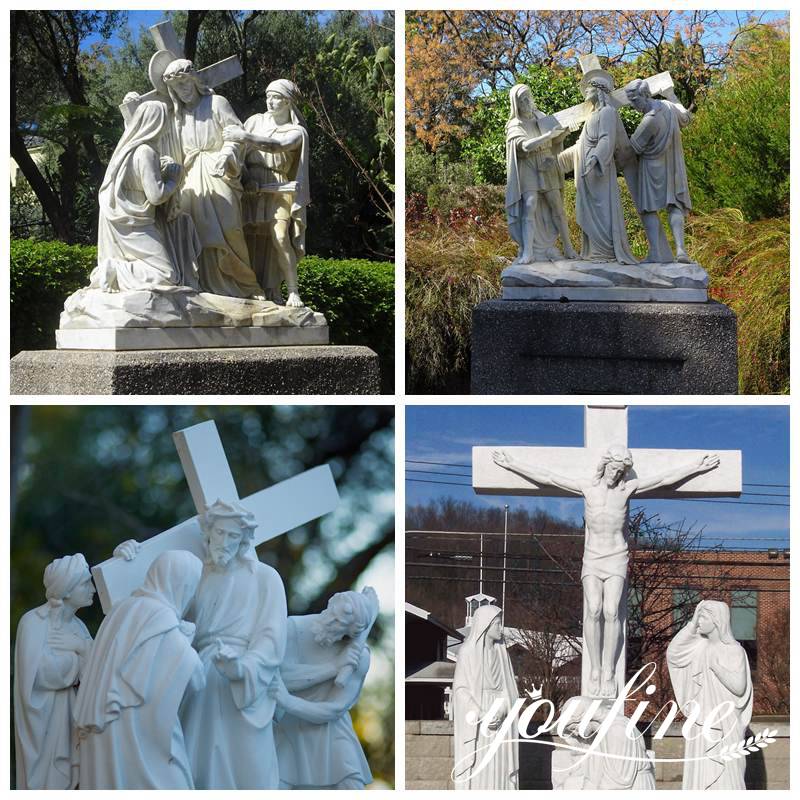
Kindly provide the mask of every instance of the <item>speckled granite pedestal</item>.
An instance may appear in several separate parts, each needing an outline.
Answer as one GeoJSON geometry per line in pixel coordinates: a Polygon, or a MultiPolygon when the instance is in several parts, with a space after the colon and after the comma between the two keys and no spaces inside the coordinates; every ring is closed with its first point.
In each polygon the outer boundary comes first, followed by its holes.
{"type": "Polygon", "coordinates": [[[378,394],[380,389],[377,355],[367,347],[325,345],[320,346],[205,348],[178,350],[67,350],[23,351],[11,360],[11,393],[21,395],[64,394],[130,395],[207,394],[247,395],[288,394],[378,394]]]}
{"type": "Polygon", "coordinates": [[[736,315],[727,307],[713,300],[705,303],[678,303],[517,301],[497,299],[481,303],[473,310],[471,386],[473,394],[731,394],[737,393],[737,336],[736,315]]]}

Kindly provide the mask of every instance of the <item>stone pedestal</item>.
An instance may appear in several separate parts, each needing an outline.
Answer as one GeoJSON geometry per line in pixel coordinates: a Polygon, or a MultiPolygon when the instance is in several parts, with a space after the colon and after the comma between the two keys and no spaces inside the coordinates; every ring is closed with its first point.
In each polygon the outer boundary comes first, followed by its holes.
{"type": "Polygon", "coordinates": [[[11,360],[11,392],[18,395],[63,394],[126,395],[131,394],[162,395],[187,394],[265,395],[274,394],[378,394],[380,390],[377,354],[365,346],[322,346],[210,348],[206,349],[129,351],[73,350],[22,351],[11,360]]]}
{"type": "Polygon", "coordinates": [[[473,394],[732,394],[737,392],[737,336],[736,315],[727,307],[715,301],[688,304],[674,303],[564,302],[491,300],[479,304],[473,312],[471,386],[473,394]]]}

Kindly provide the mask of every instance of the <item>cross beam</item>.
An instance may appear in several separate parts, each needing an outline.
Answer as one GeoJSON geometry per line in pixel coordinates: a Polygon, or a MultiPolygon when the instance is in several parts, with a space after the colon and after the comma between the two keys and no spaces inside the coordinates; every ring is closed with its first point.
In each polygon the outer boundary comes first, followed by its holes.
{"type": "MultiPolygon", "coordinates": [[[[254,547],[333,511],[338,504],[338,492],[329,466],[324,464],[255,493],[240,501],[241,505],[253,513],[258,523],[253,542],[254,547]]],[[[203,559],[205,555],[204,539],[197,515],[142,543],[139,553],[130,561],[113,557],[93,567],[92,572],[104,613],[108,614],[111,608],[141,585],[151,563],[164,551],[178,549],[187,550],[203,559]]],[[[177,432],[173,436],[198,514],[216,500],[239,501],[238,493],[214,422],[208,421],[177,432]]]]}
{"type": "MultiPolygon", "coordinates": [[[[151,59],[151,66],[159,59],[167,62],[183,57],[183,48],[170,21],[165,21],[150,27],[150,31],[157,46],[157,51],[151,59]]],[[[242,75],[243,70],[238,57],[234,55],[213,64],[196,72],[206,86],[213,88],[242,75]]],[[[167,101],[168,97],[162,92],[155,88],[153,90],[118,106],[127,126],[130,121],[136,109],[143,102],[155,100],[167,101]]]]}

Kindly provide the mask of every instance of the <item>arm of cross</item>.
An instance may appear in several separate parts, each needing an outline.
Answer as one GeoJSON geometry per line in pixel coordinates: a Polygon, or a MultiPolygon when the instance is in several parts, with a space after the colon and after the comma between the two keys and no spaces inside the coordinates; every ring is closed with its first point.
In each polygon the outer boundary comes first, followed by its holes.
{"type": "MultiPolygon", "coordinates": [[[[253,542],[254,547],[333,511],[338,504],[338,492],[329,466],[321,465],[255,493],[240,501],[242,506],[254,514],[257,524],[253,542]]],[[[108,613],[112,606],[129,595],[140,586],[150,565],[160,553],[174,549],[186,549],[201,558],[205,556],[204,540],[197,516],[143,542],[140,551],[132,561],[112,557],[91,569],[104,612],[108,613]]],[[[237,500],[238,496],[214,423],[208,422],[177,432],[174,436],[196,508],[200,511],[218,499],[237,500]]]]}
{"type": "MultiPolygon", "coordinates": [[[[238,56],[234,55],[201,69],[197,73],[207,87],[213,88],[242,75],[243,71],[238,56]]],[[[145,101],[158,100],[167,102],[168,98],[154,89],[147,93],[119,106],[122,116],[127,124],[130,120],[137,107],[145,101]]]]}
{"type": "MultiPolygon", "coordinates": [[[[558,126],[569,129],[575,129],[587,119],[591,112],[591,106],[584,102],[543,117],[538,121],[542,130],[550,130],[558,126]]],[[[670,72],[663,72],[644,79],[650,89],[651,95],[655,97],[674,86],[670,72]]],[[[620,87],[610,94],[612,104],[617,108],[630,105],[624,87],[620,87]]]]}
{"type": "MultiPolygon", "coordinates": [[[[637,498],[674,499],[701,497],[738,497],[742,491],[741,450],[727,450],[714,453],[720,458],[719,466],[707,472],[693,475],[678,483],[637,493],[637,498]]],[[[473,452],[472,485],[477,494],[514,496],[569,497],[572,493],[551,485],[538,485],[530,480],[500,467],[494,462],[492,454],[496,447],[474,447],[473,452]]],[[[552,472],[587,479],[593,476],[603,454],[603,449],[571,447],[505,447],[504,450],[515,458],[528,463],[535,463],[552,472]]],[[[676,450],[632,449],[633,469],[628,477],[660,475],[674,471],[676,463],[698,463],[707,452],[699,450],[676,450]]]]}

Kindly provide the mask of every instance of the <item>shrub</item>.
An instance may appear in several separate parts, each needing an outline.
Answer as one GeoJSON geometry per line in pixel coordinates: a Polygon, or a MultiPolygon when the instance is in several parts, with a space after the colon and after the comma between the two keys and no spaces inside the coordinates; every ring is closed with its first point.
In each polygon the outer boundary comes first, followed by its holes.
{"type": "MultiPolygon", "coordinates": [[[[392,393],[394,381],[394,265],[390,262],[375,262],[361,259],[339,260],[308,256],[300,263],[298,271],[300,294],[309,306],[324,313],[329,323],[331,340],[335,344],[369,346],[377,352],[380,360],[383,393],[392,393]]],[[[11,355],[21,351],[54,348],[54,334],[66,298],[74,291],[88,285],[90,273],[96,262],[96,247],[21,239],[11,241],[11,355]]]]}
{"type": "Polygon", "coordinates": [[[766,41],[755,40],[746,48],[724,82],[712,91],[684,132],[684,142],[687,170],[694,204],[697,210],[710,211],[716,208],[738,208],[748,221],[788,214],[789,194],[790,128],[789,97],[790,70],[788,37],[776,32],[761,32],[766,41]]]}

